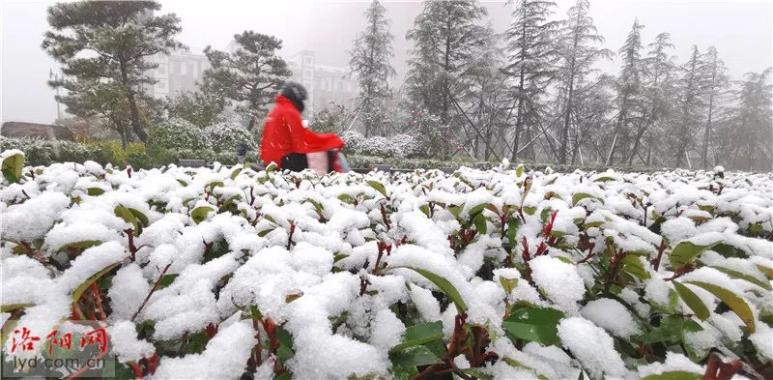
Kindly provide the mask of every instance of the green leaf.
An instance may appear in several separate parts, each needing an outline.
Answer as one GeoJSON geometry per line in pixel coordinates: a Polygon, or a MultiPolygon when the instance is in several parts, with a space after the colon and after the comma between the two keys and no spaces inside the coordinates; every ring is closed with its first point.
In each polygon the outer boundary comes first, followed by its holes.
{"type": "Polygon", "coordinates": [[[208,183],[204,188],[206,192],[212,193],[216,187],[224,186],[224,183],[221,181],[214,181],[209,183],[208,183]]]}
{"type": "Polygon", "coordinates": [[[399,352],[409,348],[421,345],[437,340],[442,340],[443,336],[442,327],[442,322],[436,321],[411,326],[407,327],[404,341],[391,349],[391,352],[399,352]]]}
{"type": "Polygon", "coordinates": [[[525,171],[525,167],[521,164],[519,164],[516,168],[515,173],[517,178],[521,177],[524,173],[525,171]]]}
{"type": "Polygon", "coordinates": [[[740,296],[729,290],[713,284],[699,281],[688,281],[687,283],[698,286],[708,291],[718,298],[730,308],[746,325],[747,332],[751,334],[755,332],[755,322],[753,313],[748,303],[740,296]]]}
{"type": "Polygon", "coordinates": [[[271,162],[267,167],[266,165],[265,171],[267,174],[272,172],[276,170],[279,167],[273,162],[271,162]]]}
{"type": "Polygon", "coordinates": [[[536,207],[528,206],[526,207],[524,207],[523,210],[526,214],[530,215],[534,215],[534,214],[536,211],[536,207]]]}
{"type": "Polygon", "coordinates": [[[686,286],[677,281],[673,281],[674,286],[677,293],[685,303],[695,314],[700,320],[706,320],[710,316],[710,312],[706,306],[700,298],[691,290],[686,286]]]}
{"type": "Polygon", "coordinates": [[[2,304],[4,305],[0,305],[0,312],[5,313],[13,311],[19,309],[23,309],[31,306],[35,306],[32,304],[2,304]]]}
{"type": "Polygon", "coordinates": [[[59,248],[59,251],[73,249],[80,250],[84,250],[91,247],[98,245],[102,243],[102,241],[94,240],[86,240],[84,241],[80,241],[67,244],[59,248]]]}
{"type": "Polygon", "coordinates": [[[693,262],[702,252],[713,247],[717,243],[709,245],[697,245],[687,241],[682,241],[670,252],[669,258],[672,268],[676,269],[693,262]]]}
{"type": "Polygon", "coordinates": [[[683,340],[684,332],[694,332],[701,331],[702,327],[696,322],[690,319],[683,319],[682,317],[674,315],[670,315],[662,318],[659,325],[640,337],[642,343],[650,344],[655,343],[678,343],[683,340]]]}
{"type": "Polygon", "coordinates": [[[644,377],[640,380],[699,380],[702,378],[701,375],[692,372],[682,371],[667,371],[660,374],[655,374],[644,377]]]}
{"type": "Polygon", "coordinates": [[[463,207],[459,206],[453,205],[448,207],[448,211],[457,219],[459,219],[459,216],[463,207]]]}
{"type": "Polygon", "coordinates": [[[581,200],[588,198],[592,198],[601,201],[599,198],[587,193],[579,192],[572,195],[572,206],[576,206],[581,200]]]}
{"type": "Polygon", "coordinates": [[[263,319],[262,313],[260,312],[259,308],[255,305],[250,305],[250,314],[253,320],[254,320],[258,321],[263,319]]]}
{"type": "Polygon", "coordinates": [[[508,226],[506,232],[507,239],[513,249],[517,246],[516,235],[518,230],[520,226],[520,220],[517,218],[510,218],[507,224],[508,226]]]}
{"type": "Polygon", "coordinates": [[[72,301],[77,302],[88,287],[95,282],[104,275],[108,273],[120,263],[114,263],[109,265],[95,274],[90,277],[84,282],[74,289],[72,293],[72,301]]]}
{"type": "Polygon", "coordinates": [[[235,180],[238,175],[239,175],[242,170],[242,167],[238,167],[234,169],[231,174],[230,177],[232,180],[235,180]]]}
{"type": "Polygon", "coordinates": [[[294,352],[290,349],[284,345],[280,345],[277,349],[277,357],[283,362],[285,362],[290,359],[294,356],[294,352]]]}
{"type": "Polygon", "coordinates": [[[722,267],[716,266],[709,266],[715,269],[726,274],[730,277],[736,279],[741,279],[751,283],[769,291],[773,290],[773,288],[768,281],[763,281],[753,276],[730,269],[722,267]]]}
{"type": "Polygon", "coordinates": [[[313,199],[309,198],[305,201],[311,203],[314,207],[317,213],[321,215],[324,209],[322,205],[322,204],[313,199]]]}
{"type": "Polygon", "coordinates": [[[390,359],[394,365],[397,365],[405,367],[413,367],[434,364],[439,362],[440,360],[436,355],[425,346],[421,345],[416,345],[397,351],[390,352],[390,359]]]}
{"type": "Polygon", "coordinates": [[[178,274],[166,274],[159,279],[159,289],[165,288],[166,287],[172,284],[176,278],[177,278],[178,274]]]}
{"type": "Polygon", "coordinates": [[[650,279],[651,275],[646,269],[637,255],[628,253],[623,260],[623,271],[628,274],[640,280],[645,280],[650,279]]]}
{"type": "Polygon", "coordinates": [[[197,224],[201,223],[203,221],[207,218],[207,215],[211,212],[215,211],[213,207],[209,206],[201,206],[197,207],[191,211],[191,217],[193,221],[197,224]]]}
{"type": "Polygon", "coordinates": [[[592,181],[597,182],[603,182],[612,181],[616,179],[612,176],[608,175],[601,175],[599,176],[592,181]]]}
{"type": "Polygon", "coordinates": [[[504,321],[502,326],[508,336],[512,340],[521,339],[529,341],[537,342],[544,345],[558,345],[560,341],[557,335],[557,326],[559,321],[564,317],[564,313],[558,310],[550,308],[528,307],[522,307],[514,310],[510,317],[504,321]]]}
{"type": "Polygon", "coordinates": [[[138,230],[139,222],[136,217],[128,208],[121,205],[117,205],[114,210],[114,214],[122,219],[126,222],[131,224],[135,226],[135,230],[138,230]]]}
{"type": "Polygon", "coordinates": [[[480,368],[469,368],[465,369],[461,369],[462,372],[473,377],[473,378],[477,378],[479,380],[493,380],[494,378],[495,377],[490,374],[485,372],[480,368]]]}
{"type": "Polygon", "coordinates": [[[430,209],[428,205],[426,204],[422,205],[421,205],[419,209],[429,218],[430,216],[430,209]]]}
{"type": "Polygon", "coordinates": [[[482,234],[480,235],[486,234],[487,230],[487,221],[483,214],[479,213],[474,217],[473,222],[479,234],[482,234]]]}
{"type": "Polygon", "coordinates": [[[339,200],[346,203],[353,204],[355,200],[353,197],[348,194],[347,194],[343,193],[345,194],[340,194],[338,197],[339,200]]]}
{"type": "Polygon", "coordinates": [[[131,213],[138,221],[141,226],[142,227],[146,227],[149,225],[149,221],[146,215],[141,212],[133,208],[130,208],[128,209],[131,213]]]}
{"type": "Polygon", "coordinates": [[[455,305],[458,313],[466,313],[467,307],[458,290],[446,279],[430,271],[418,268],[405,266],[403,267],[394,267],[394,269],[399,268],[403,268],[413,270],[429,280],[449,297],[455,305]]]}
{"type": "Polygon", "coordinates": [[[490,204],[486,203],[483,203],[485,204],[480,204],[475,206],[471,208],[469,212],[469,216],[474,217],[474,216],[479,214],[490,204]]]}
{"type": "Polygon", "coordinates": [[[763,265],[757,264],[756,266],[769,280],[773,280],[773,268],[768,267],[763,265]]]}
{"type": "Polygon", "coordinates": [[[547,207],[543,208],[540,214],[540,219],[543,224],[545,224],[548,220],[553,210],[551,208],[547,207]]]}
{"type": "Polygon", "coordinates": [[[104,193],[105,192],[102,188],[96,187],[91,187],[87,189],[87,194],[90,196],[98,196],[104,193]]]}
{"type": "Polygon", "coordinates": [[[3,176],[11,183],[17,183],[21,180],[22,176],[22,172],[25,160],[24,154],[20,152],[20,153],[13,154],[6,157],[2,160],[1,168],[3,176]]]}
{"type": "Polygon", "coordinates": [[[370,180],[366,183],[380,193],[386,198],[388,198],[388,196],[384,185],[381,183],[377,181],[373,180],[370,180]]]}
{"type": "Polygon", "coordinates": [[[507,278],[500,276],[499,281],[505,292],[508,296],[517,286],[518,282],[518,278],[507,278]]]}

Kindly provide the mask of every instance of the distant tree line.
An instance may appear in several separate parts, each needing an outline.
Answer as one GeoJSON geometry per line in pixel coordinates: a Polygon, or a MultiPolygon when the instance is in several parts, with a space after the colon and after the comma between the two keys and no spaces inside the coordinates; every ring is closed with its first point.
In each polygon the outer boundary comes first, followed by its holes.
{"type": "MultiPolygon", "coordinates": [[[[445,158],[462,153],[480,159],[530,160],[566,164],[589,164],[707,168],[719,164],[738,169],[770,170],[773,166],[773,136],[771,70],[746,74],[743,79],[733,81],[714,46],[702,51],[695,45],[686,61],[678,62],[668,33],[660,33],[651,41],[643,41],[641,33],[645,26],[635,19],[623,45],[616,51],[621,65],[617,76],[597,71],[598,62],[611,59],[615,53],[604,47],[604,38],[598,32],[590,15],[591,0],[576,0],[563,18],[554,18],[555,2],[547,0],[519,0],[512,2],[512,21],[506,32],[497,35],[486,24],[486,10],[475,0],[426,1],[407,37],[413,44],[409,70],[397,112],[362,107],[365,134],[386,129],[379,124],[392,124],[391,133],[411,132],[428,140],[436,149],[432,152],[445,158]]],[[[391,41],[386,13],[378,0],[374,0],[366,13],[367,25],[352,51],[352,69],[360,79],[360,104],[390,104],[382,98],[390,91],[369,92],[368,88],[386,88],[391,41]],[[373,55],[380,59],[367,61],[373,55]]]]}
{"type": "MultiPolygon", "coordinates": [[[[660,33],[651,41],[642,40],[643,25],[635,19],[623,45],[617,49],[620,65],[617,75],[598,71],[598,64],[616,54],[606,48],[590,14],[591,0],[577,0],[562,18],[555,15],[556,2],[548,0],[517,0],[507,4],[512,10],[511,25],[502,33],[495,33],[487,24],[487,10],[474,0],[426,1],[406,37],[412,44],[407,77],[399,88],[389,87],[395,71],[390,62],[394,55],[388,13],[379,0],[373,0],[364,14],[366,23],[349,52],[351,73],[358,82],[359,92],[354,110],[321,111],[319,126],[336,132],[354,126],[367,137],[412,134],[423,143],[427,154],[439,159],[461,155],[488,160],[508,159],[577,164],[707,168],[719,164],[735,169],[766,170],[773,168],[773,91],[770,69],[732,81],[715,47],[693,48],[688,58],[678,62],[668,33],[660,33]]],[[[182,30],[175,14],[157,15],[161,5],[154,1],[110,2],[94,1],[56,4],[48,9],[49,30],[42,45],[62,66],[63,76],[49,83],[66,91],[58,98],[72,115],[101,121],[117,132],[123,142],[147,139],[146,127],[161,118],[180,117],[202,128],[216,124],[226,111],[241,117],[248,129],[257,130],[276,92],[292,73],[278,53],[283,43],[275,37],[247,30],[234,36],[235,48],[228,51],[205,48],[210,65],[196,91],[159,102],[143,90],[152,84],[150,57],[185,47],[174,38],[182,30]]]]}

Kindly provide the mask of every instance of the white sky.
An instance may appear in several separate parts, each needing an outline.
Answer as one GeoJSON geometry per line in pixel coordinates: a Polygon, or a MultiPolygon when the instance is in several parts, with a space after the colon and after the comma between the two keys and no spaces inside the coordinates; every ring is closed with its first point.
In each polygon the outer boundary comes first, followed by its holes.
{"type": "MultiPolygon", "coordinates": [[[[773,65],[773,0],[592,0],[592,13],[599,31],[606,39],[606,47],[615,51],[621,46],[635,18],[645,25],[643,36],[647,44],[658,32],[670,32],[680,60],[687,56],[694,43],[703,51],[710,45],[716,46],[732,77],[738,78],[745,72],[762,70],[773,65]]],[[[198,53],[207,45],[223,49],[235,33],[248,29],[276,36],[284,41],[284,54],[289,55],[303,49],[316,50],[318,63],[345,66],[348,60],[347,53],[355,36],[364,25],[362,14],[369,1],[294,0],[290,1],[264,0],[257,1],[237,0],[214,1],[162,0],[162,12],[174,12],[181,18],[183,30],[178,39],[198,53]]],[[[56,69],[56,64],[40,47],[43,34],[47,29],[46,10],[54,1],[19,1],[2,0],[0,7],[2,84],[2,121],[52,122],[57,114],[52,90],[46,84],[50,68],[56,69]]],[[[395,58],[393,63],[400,74],[404,73],[407,51],[410,47],[403,38],[421,8],[419,1],[385,1],[392,23],[392,32],[395,36],[395,58]]],[[[485,1],[494,30],[501,33],[508,24],[509,11],[502,1],[485,1]]],[[[558,0],[557,16],[562,17],[573,0],[558,0]]],[[[604,70],[617,73],[616,62],[602,64],[604,70]]]]}

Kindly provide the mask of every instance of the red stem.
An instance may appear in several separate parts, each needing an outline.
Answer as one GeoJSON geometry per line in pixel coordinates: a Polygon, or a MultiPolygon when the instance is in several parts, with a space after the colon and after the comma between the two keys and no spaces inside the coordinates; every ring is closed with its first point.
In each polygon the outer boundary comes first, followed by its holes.
{"type": "Polygon", "coordinates": [[[149,299],[155,291],[159,288],[161,280],[168,270],[173,263],[168,263],[164,268],[160,274],[153,287],[145,298],[137,311],[133,315],[130,320],[134,321],[139,314],[146,305],[149,299]]]}

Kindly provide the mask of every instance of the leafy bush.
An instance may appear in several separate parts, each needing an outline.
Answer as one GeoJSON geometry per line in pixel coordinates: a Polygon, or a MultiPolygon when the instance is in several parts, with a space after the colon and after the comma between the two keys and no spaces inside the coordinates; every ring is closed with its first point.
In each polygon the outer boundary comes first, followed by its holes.
{"type": "MultiPolygon", "coordinates": [[[[128,162],[128,157],[133,154],[135,155],[145,153],[145,144],[137,142],[129,143],[125,150],[119,141],[115,140],[99,140],[101,141],[86,142],[87,145],[95,146],[105,154],[106,158],[104,162],[109,162],[116,166],[124,167],[128,162]]],[[[91,158],[88,159],[98,162],[103,163],[103,161],[91,158]]]]}
{"type": "Polygon", "coordinates": [[[53,162],[83,162],[89,160],[95,161],[104,164],[113,160],[110,151],[99,145],[84,144],[68,141],[50,140],[22,138],[21,139],[0,137],[0,151],[4,151],[10,149],[18,149],[25,153],[27,163],[33,165],[47,165],[53,162]]]}
{"type": "MultiPolygon", "coordinates": [[[[206,378],[439,378],[455,376],[467,379],[729,379],[735,374],[767,373],[770,367],[773,317],[772,287],[773,173],[756,174],[673,171],[647,173],[585,172],[580,170],[563,174],[515,168],[486,170],[462,169],[449,174],[427,169],[407,173],[331,174],[295,173],[237,168],[103,171],[91,165],[57,165],[21,170],[17,152],[0,154],[4,250],[1,260],[3,308],[34,336],[44,337],[53,329],[72,329],[69,320],[85,314],[99,320],[122,343],[114,345],[120,370],[152,378],[202,377],[202,363],[206,363],[206,378]],[[62,178],[62,185],[51,189],[49,178],[62,178]]],[[[6,344],[4,357],[15,357],[6,344]]]]}
{"type": "Polygon", "coordinates": [[[389,141],[393,157],[401,157],[408,158],[426,155],[426,150],[422,143],[414,136],[406,134],[400,134],[390,137],[389,141]]]}
{"type": "Polygon", "coordinates": [[[209,148],[209,143],[203,131],[188,121],[178,118],[173,118],[169,120],[152,126],[149,130],[147,148],[158,148],[178,150],[187,149],[196,150],[209,148]]]}
{"type": "Polygon", "coordinates": [[[204,130],[205,136],[208,141],[211,148],[217,152],[236,152],[239,144],[245,144],[248,150],[253,150],[256,146],[253,136],[248,130],[236,124],[225,122],[221,122],[212,126],[208,127],[204,130]]]}
{"type": "Polygon", "coordinates": [[[346,131],[340,137],[346,142],[345,151],[351,154],[358,154],[382,157],[392,157],[401,158],[416,157],[426,153],[426,149],[419,139],[413,136],[406,134],[400,134],[387,138],[381,136],[377,136],[366,138],[360,133],[355,131],[346,131]]]}
{"type": "Polygon", "coordinates": [[[25,153],[27,163],[33,165],[46,165],[52,162],[55,158],[54,146],[55,142],[48,140],[24,138],[19,139],[13,138],[0,137],[0,151],[4,151],[12,149],[18,149],[25,153]]]}

